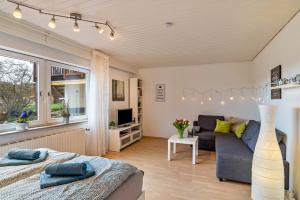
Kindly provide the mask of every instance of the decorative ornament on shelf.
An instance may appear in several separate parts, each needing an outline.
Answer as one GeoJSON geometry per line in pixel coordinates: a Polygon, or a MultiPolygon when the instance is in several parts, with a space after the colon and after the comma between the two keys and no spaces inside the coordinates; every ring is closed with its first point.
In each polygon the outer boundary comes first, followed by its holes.
{"type": "Polygon", "coordinates": [[[65,124],[69,124],[70,117],[71,113],[70,115],[70,110],[69,101],[65,102],[64,102],[62,111],[61,112],[61,116],[63,117],[63,121],[65,124]]]}
{"type": "Polygon", "coordinates": [[[81,14],[77,13],[72,13],[71,12],[69,16],[49,12],[31,5],[21,2],[14,0],[7,0],[7,1],[16,5],[18,5],[17,6],[13,12],[13,16],[18,19],[20,19],[24,16],[22,16],[22,11],[20,7],[21,6],[31,10],[37,11],[39,14],[44,15],[51,16],[51,18],[47,26],[54,30],[56,27],[56,18],[68,19],[75,20],[73,28],[74,33],[75,32],[80,32],[79,21],[89,23],[95,24],[94,28],[96,28],[96,31],[101,35],[104,31],[103,27],[107,27],[110,31],[109,37],[111,40],[115,40],[116,36],[115,31],[110,23],[107,21],[104,22],[86,19],[81,16],[81,14]]]}
{"type": "Polygon", "coordinates": [[[252,165],[252,177],[251,196],[253,200],[264,199],[284,199],[284,169],[282,156],[280,148],[277,139],[275,131],[275,119],[277,108],[276,106],[259,105],[260,114],[261,122],[260,130],[254,153],[252,165]]]}
{"type": "Polygon", "coordinates": [[[190,122],[188,120],[184,119],[176,119],[174,123],[173,121],[173,126],[177,129],[178,133],[178,137],[181,139],[183,139],[185,129],[189,127],[190,126],[190,122]]]}
{"type": "Polygon", "coordinates": [[[110,121],[109,125],[109,129],[113,129],[117,126],[116,125],[115,121],[110,121]]]}

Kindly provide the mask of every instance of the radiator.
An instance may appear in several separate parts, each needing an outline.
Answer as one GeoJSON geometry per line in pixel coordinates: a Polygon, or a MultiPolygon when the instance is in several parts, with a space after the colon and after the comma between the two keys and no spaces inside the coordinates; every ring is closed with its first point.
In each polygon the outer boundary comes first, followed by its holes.
{"type": "Polygon", "coordinates": [[[28,148],[32,149],[37,148],[49,148],[57,151],[72,152],[73,152],[81,154],[85,154],[85,130],[81,128],[79,129],[66,131],[55,134],[50,135],[26,140],[13,143],[5,144],[1,145],[0,148],[0,156],[6,153],[12,148],[28,148]]]}

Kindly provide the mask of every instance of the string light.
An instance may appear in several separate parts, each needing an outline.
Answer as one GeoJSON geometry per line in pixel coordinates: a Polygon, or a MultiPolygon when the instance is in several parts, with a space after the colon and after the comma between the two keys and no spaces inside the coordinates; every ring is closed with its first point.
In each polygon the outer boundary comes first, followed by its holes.
{"type": "Polygon", "coordinates": [[[13,13],[13,16],[18,19],[21,19],[22,17],[22,12],[19,6],[19,4],[17,4],[17,6],[13,13]]]}
{"type": "Polygon", "coordinates": [[[56,23],[55,16],[53,16],[49,22],[48,25],[50,28],[55,29],[56,27],[56,23]]]}
{"type": "Polygon", "coordinates": [[[193,101],[197,100],[199,95],[201,100],[200,103],[202,106],[205,102],[205,95],[206,97],[208,93],[209,94],[207,98],[206,99],[207,101],[211,101],[213,100],[213,96],[216,95],[216,98],[219,99],[219,103],[222,105],[226,105],[226,93],[229,92],[230,94],[228,99],[232,101],[236,99],[239,100],[239,99],[243,101],[247,99],[247,98],[251,99],[256,102],[265,102],[266,97],[268,98],[267,93],[268,89],[268,85],[267,85],[263,87],[256,87],[258,88],[251,87],[233,88],[222,90],[220,91],[215,89],[211,89],[201,92],[193,88],[184,88],[183,91],[182,100],[186,100],[189,98],[193,101]],[[238,96],[234,96],[234,91],[239,91],[239,95],[238,96]],[[186,96],[186,94],[191,94],[190,97],[186,96]],[[252,95],[250,97],[246,97],[248,96],[246,94],[252,95]],[[245,94],[245,90],[247,90],[246,92],[245,94]]]}
{"type": "Polygon", "coordinates": [[[183,97],[182,95],[181,100],[183,100],[184,102],[185,98],[184,95],[183,97]]]}
{"type": "Polygon", "coordinates": [[[75,19],[75,21],[73,29],[74,32],[80,32],[80,28],[78,24],[77,19],[75,19]]]}

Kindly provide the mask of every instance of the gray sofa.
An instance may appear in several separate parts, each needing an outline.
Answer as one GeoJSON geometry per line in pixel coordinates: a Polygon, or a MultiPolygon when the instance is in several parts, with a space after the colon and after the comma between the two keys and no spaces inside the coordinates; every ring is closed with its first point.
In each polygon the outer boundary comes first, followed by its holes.
{"type": "MultiPolygon", "coordinates": [[[[194,126],[193,130],[195,135],[199,136],[199,149],[212,150],[210,151],[216,150],[216,175],[220,181],[229,180],[237,181],[247,183],[251,183],[252,165],[253,154],[257,140],[260,128],[260,122],[250,120],[244,133],[241,139],[239,139],[232,133],[227,134],[221,133],[215,133],[214,128],[216,124],[216,119],[224,120],[224,117],[220,116],[215,116],[199,115],[197,122],[194,122],[194,126]]],[[[285,136],[280,130],[276,130],[276,134],[282,154],[284,162],[285,178],[285,189],[289,189],[289,164],[286,160],[286,146],[283,141],[285,136]]]]}

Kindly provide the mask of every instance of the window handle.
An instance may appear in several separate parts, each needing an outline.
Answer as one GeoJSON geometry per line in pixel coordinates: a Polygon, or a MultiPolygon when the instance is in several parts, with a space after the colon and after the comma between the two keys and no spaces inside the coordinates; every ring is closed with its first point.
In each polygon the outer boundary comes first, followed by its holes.
{"type": "Polygon", "coordinates": [[[43,96],[43,92],[41,90],[39,93],[40,98],[41,97],[43,96]]]}
{"type": "Polygon", "coordinates": [[[47,93],[50,98],[51,94],[51,93],[49,92],[47,93]]]}

